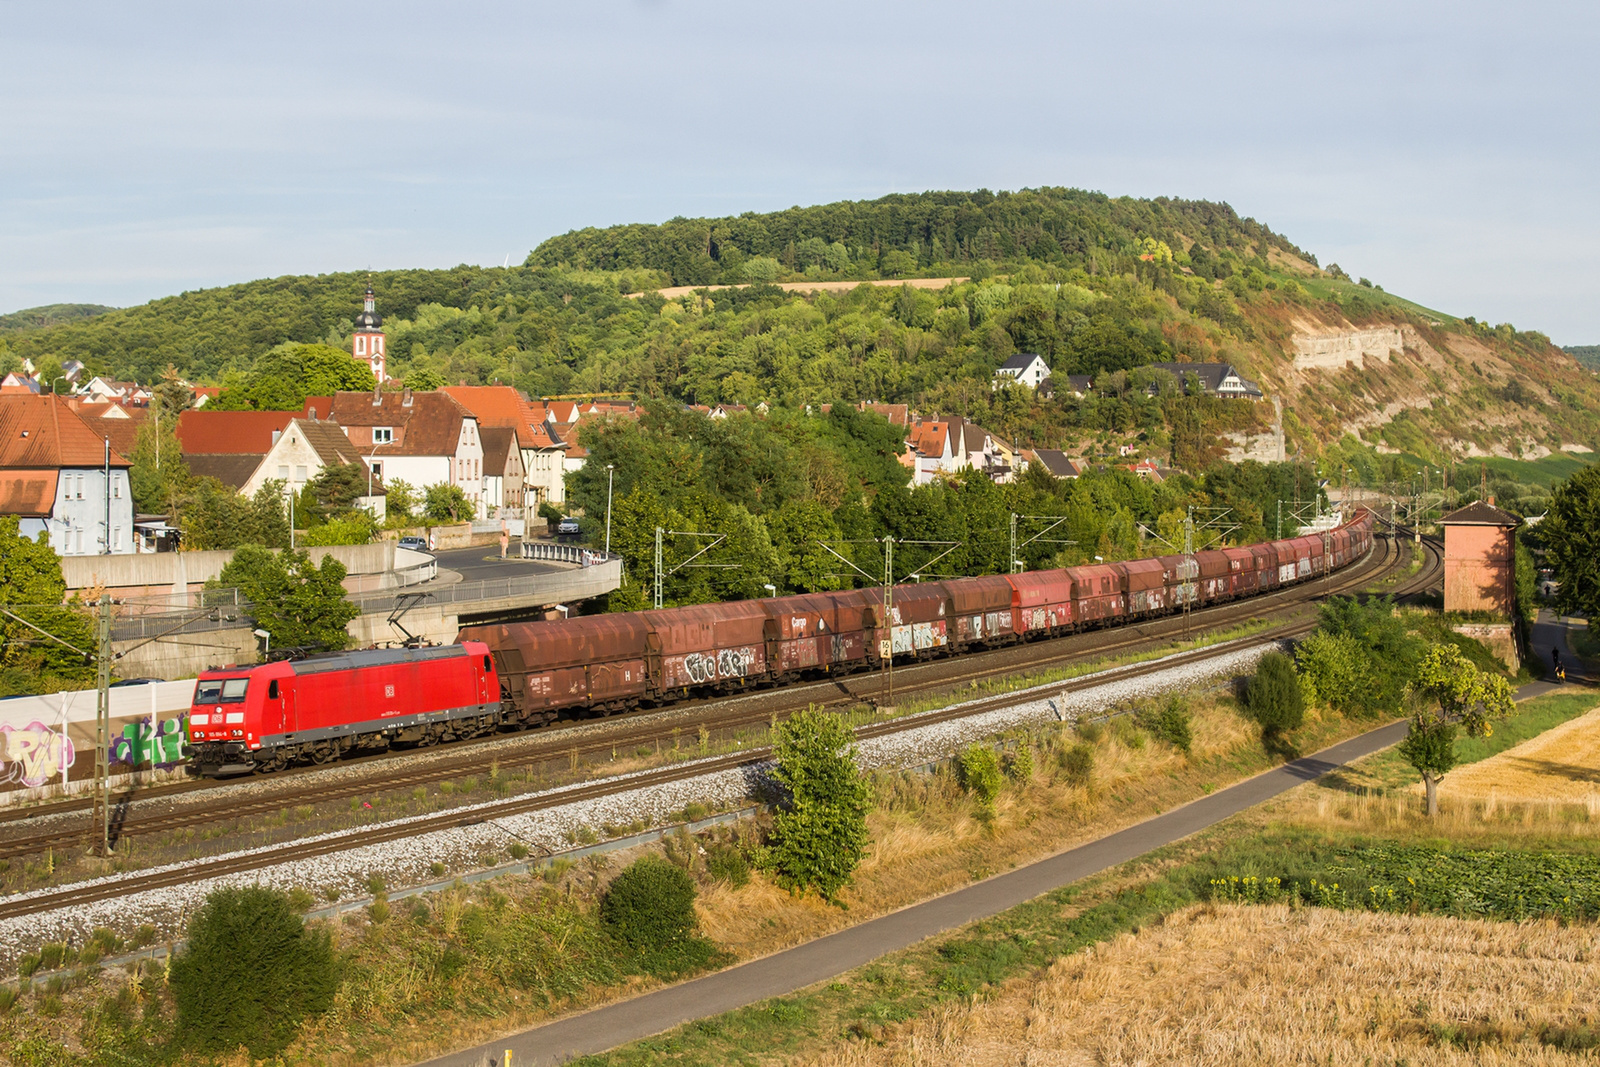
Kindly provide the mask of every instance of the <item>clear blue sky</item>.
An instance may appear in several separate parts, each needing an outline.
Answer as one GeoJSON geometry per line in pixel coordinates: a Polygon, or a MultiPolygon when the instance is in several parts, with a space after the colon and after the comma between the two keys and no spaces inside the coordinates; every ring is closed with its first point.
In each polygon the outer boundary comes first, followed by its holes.
{"type": "Polygon", "coordinates": [[[0,0],[0,311],[65,300],[126,305],[182,290],[287,273],[518,261],[543,238],[575,227],[777,208],[902,191],[1065,185],[1138,196],[1167,195],[1225,200],[1320,256],[1434,308],[1546,331],[1559,343],[1600,343],[1600,200],[1594,195],[1599,115],[1594,75],[1600,8],[1590,4],[1009,3],[427,3],[40,3],[0,0]]]}

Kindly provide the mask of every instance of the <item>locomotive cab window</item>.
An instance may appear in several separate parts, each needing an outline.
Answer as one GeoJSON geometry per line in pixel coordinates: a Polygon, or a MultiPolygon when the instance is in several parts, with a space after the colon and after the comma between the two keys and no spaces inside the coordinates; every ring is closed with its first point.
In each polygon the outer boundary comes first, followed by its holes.
{"type": "Polygon", "coordinates": [[[244,701],[249,679],[245,678],[235,679],[204,679],[198,682],[194,702],[198,704],[207,704],[240,702],[244,701]]]}
{"type": "Polygon", "coordinates": [[[487,654],[482,657],[482,667],[485,672],[492,670],[491,659],[487,654]]]}
{"type": "Polygon", "coordinates": [[[269,682],[268,699],[278,699],[280,695],[279,681],[274,679],[269,682]]]}

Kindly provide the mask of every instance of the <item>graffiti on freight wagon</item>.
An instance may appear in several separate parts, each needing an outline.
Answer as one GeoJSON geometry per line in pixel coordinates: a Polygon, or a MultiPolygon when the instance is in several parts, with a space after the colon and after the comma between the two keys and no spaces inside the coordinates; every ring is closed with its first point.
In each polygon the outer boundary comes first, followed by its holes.
{"type": "Polygon", "coordinates": [[[149,717],[123,727],[122,736],[113,739],[110,755],[111,761],[125,763],[136,768],[146,763],[165,769],[187,758],[186,717],[181,715],[156,723],[149,717]]]}
{"type": "Polygon", "coordinates": [[[43,785],[57,777],[74,763],[76,753],[73,743],[59,732],[35,720],[22,728],[0,723],[0,784],[15,783],[31,788],[43,785]]]}

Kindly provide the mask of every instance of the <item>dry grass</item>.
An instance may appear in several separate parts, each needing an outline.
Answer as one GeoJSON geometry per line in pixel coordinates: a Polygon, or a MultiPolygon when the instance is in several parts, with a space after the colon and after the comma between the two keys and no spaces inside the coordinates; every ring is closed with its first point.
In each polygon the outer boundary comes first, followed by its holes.
{"type": "Polygon", "coordinates": [[[1440,785],[1441,798],[1484,800],[1494,797],[1501,801],[1600,802],[1600,707],[1584,715],[1553,728],[1499,754],[1449,773],[1440,785]]]}
{"type": "Polygon", "coordinates": [[[1595,929],[1544,923],[1511,924],[1314,909],[1200,906],[1174,914],[1163,924],[1063,959],[1038,976],[1009,983],[986,1002],[954,1004],[903,1025],[880,1044],[841,1044],[808,1063],[868,1067],[1029,1065],[1298,1063],[1539,1064],[1588,1061],[1588,1054],[1560,1051],[1550,1043],[1590,1041],[1600,1021],[1600,969],[1593,965],[1595,929]]]}
{"type": "MultiPolygon", "coordinates": [[[[843,910],[811,896],[793,897],[758,876],[742,890],[716,886],[704,891],[697,905],[704,934],[743,960],[790,947],[1106,835],[1196,796],[1212,784],[1233,780],[1266,765],[1226,766],[1242,752],[1259,761],[1259,742],[1253,729],[1225,699],[1192,704],[1193,750],[1189,757],[1158,741],[1109,730],[1095,748],[1095,775],[1089,789],[1054,779],[1046,773],[1050,744],[1039,753],[1040,770],[1027,789],[1008,788],[997,801],[994,818],[986,822],[976,817],[973,804],[949,774],[906,774],[880,784],[878,801],[869,817],[872,844],[851,886],[842,893],[843,910]]],[[[1060,743],[1071,743],[1071,733],[1064,730],[1060,743]]]]}

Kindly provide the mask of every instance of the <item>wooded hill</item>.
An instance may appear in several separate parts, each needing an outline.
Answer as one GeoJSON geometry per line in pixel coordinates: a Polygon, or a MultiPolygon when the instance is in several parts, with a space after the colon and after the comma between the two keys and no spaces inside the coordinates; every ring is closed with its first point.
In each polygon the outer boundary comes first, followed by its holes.
{"type": "MultiPolygon", "coordinates": [[[[783,408],[862,400],[911,403],[925,412],[960,414],[1022,442],[1113,454],[1123,441],[1196,469],[1224,454],[1223,434],[1266,434],[1275,416],[1272,404],[1184,405],[1149,393],[1143,365],[1162,360],[1229,361],[1283,402],[1287,453],[1371,466],[1386,452],[1438,462],[1474,454],[1538,456],[1570,443],[1600,448],[1600,383],[1541,334],[1451,317],[1407,302],[1314,257],[1222,203],[1114,198],[1062,188],[1010,193],[929,193],[768,213],[577,231],[540,244],[523,267],[385,271],[370,274],[389,335],[390,371],[417,388],[455,381],[507,383],[536,395],[627,391],[676,403],[761,402],[783,408]],[[994,368],[1016,351],[1041,352],[1056,372],[1094,374],[1097,395],[1044,401],[1014,390],[990,391],[994,368]],[[860,287],[841,292],[784,292],[770,282],[969,277],[940,290],[860,287]],[[748,285],[667,300],[649,291],[680,282],[748,285]],[[1340,337],[1357,346],[1350,363],[1337,356],[1340,337]],[[1336,356],[1308,354],[1307,337],[1336,356]]],[[[264,280],[183,294],[78,320],[0,329],[0,362],[82,359],[93,371],[152,382],[170,365],[192,380],[229,385],[288,403],[311,383],[277,382],[297,360],[262,357],[287,341],[349,347],[350,324],[370,275],[355,272],[264,280]]]]}

